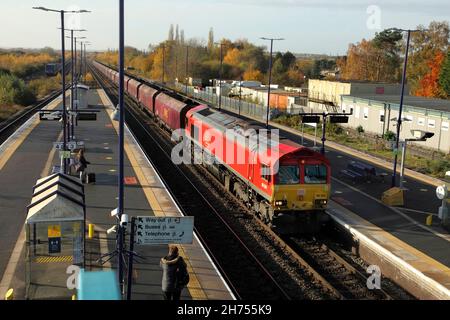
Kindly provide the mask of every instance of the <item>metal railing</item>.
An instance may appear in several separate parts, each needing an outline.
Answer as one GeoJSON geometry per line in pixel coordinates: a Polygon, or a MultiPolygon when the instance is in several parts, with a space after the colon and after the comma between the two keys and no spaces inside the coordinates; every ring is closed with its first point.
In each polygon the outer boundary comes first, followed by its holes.
{"type": "MultiPolygon", "coordinates": [[[[266,119],[266,106],[261,105],[230,97],[222,96],[221,108],[225,110],[230,111],[234,113],[253,117],[265,121],[266,119]]],[[[194,87],[187,86],[187,90],[185,85],[177,83],[174,87],[175,90],[185,93],[187,93],[187,95],[206,102],[213,106],[217,106],[219,99],[218,95],[214,93],[202,90],[194,89],[194,87]]],[[[269,120],[273,118],[281,113],[286,113],[288,109],[271,108],[269,116],[269,120]]]]}

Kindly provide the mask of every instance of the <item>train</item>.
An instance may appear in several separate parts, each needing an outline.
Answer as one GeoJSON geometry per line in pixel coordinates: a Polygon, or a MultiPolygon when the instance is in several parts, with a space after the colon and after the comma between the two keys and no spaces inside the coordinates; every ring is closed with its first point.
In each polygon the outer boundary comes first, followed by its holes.
{"type": "MultiPolygon", "coordinates": [[[[203,165],[222,184],[225,189],[237,198],[264,222],[280,234],[304,233],[309,234],[316,234],[329,219],[325,211],[328,205],[331,191],[331,169],[330,162],[324,155],[267,130],[258,122],[248,121],[220,111],[205,104],[155,84],[130,75],[125,75],[123,86],[127,94],[163,128],[172,134],[172,140],[190,147],[187,157],[194,163],[203,165]]],[[[95,60],[93,66],[107,78],[118,85],[119,81],[119,72],[95,60]]]]}
{"type": "Polygon", "coordinates": [[[61,68],[61,64],[59,63],[49,63],[45,65],[45,72],[47,76],[55,76],[60,72],[61,68]]]}

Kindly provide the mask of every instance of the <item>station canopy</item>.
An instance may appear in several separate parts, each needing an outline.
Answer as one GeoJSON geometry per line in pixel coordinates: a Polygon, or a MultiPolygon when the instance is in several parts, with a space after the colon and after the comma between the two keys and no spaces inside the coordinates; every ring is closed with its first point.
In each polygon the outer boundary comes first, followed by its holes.
{"type": "Polygon", "coordinates": [[[31,203],[27,208],[28,212],[26,220],[26,224],[30,224],[50,222],[79,221],[83,221],[85,216],[85,206],[84,187],[77,179],[68,175],[58,173],[38,180],[33,189],[33,195],[31,203]]]}

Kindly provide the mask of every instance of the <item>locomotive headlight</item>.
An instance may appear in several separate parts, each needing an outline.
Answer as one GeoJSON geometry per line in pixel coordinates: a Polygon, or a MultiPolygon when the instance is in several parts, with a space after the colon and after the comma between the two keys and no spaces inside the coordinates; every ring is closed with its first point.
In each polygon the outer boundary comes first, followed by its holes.
{"type": "Polygon", "coordinates": [[[275,206],[282,207],[282,206],[286,206],[287,204],[287,200],[276,200],[275,202],[275,206]]]}
{"type": "Polygon", "coordinates": [[[328,200],[326,199],[322,199],[318,200],[315,200],[315,206],[318,207],[324,207],[328,204],[328,200]]]}

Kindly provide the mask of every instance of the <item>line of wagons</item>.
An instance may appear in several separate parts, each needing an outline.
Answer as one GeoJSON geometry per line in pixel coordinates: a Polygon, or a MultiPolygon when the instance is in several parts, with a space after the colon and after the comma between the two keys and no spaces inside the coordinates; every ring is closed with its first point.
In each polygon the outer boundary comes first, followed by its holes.
{"type": "MultiPolygon", "coordinates": [[[[171,135],[174,140],[188,139],[192,146],[192,158],[200,157],[207,169],[232,193],[250,208],[264,221],[275,228],[281,233],[317,233],[323,220],[327,219],[325,212],[330,194],[330,182],[331,172],[329,160],[321,154],[282,137],[277,140],[270,135],[265,138],[258,134],[257,147],[249,143],[250,137],[248,132],[258,133],[264,128],[259,123],[246,121],[228,114],[221,112],[183,96],[156,86],[153,87],[130,77],[124,76],[124,90],[138,102],[158,122],[172,133],[178,129],[182,129],[183,135],[171,135]],[[263,142],[266,147],[264,151],[259,147],[263,142]],[[204,161],[209,157],[217,161],[204,161]],[[233,156],[229,157],[230,151],[233,156]],[[235,136],[230,136],[230,132],[235,136]],[[239,156],[240,161],[236,161],[239,156]]],[[[117,85],[119,81],[119,72],[95,61],[94,66],[105,76],[117,85]]]]}

